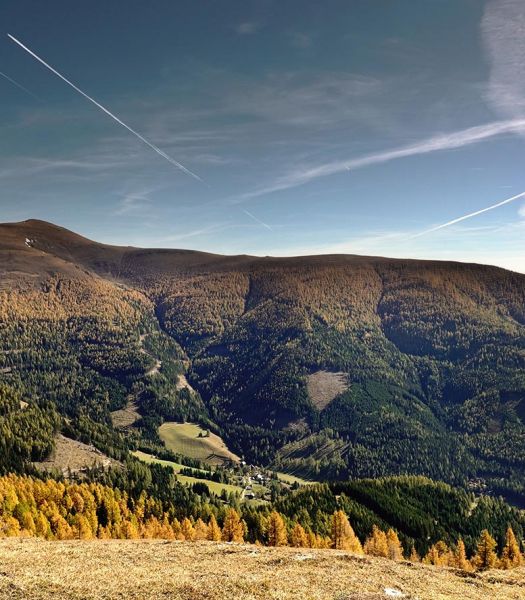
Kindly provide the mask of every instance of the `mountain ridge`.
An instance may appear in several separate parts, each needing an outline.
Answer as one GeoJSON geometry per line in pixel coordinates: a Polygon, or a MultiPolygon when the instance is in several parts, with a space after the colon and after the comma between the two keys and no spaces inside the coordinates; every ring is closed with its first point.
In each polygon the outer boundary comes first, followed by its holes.
{"type": "MultiPolygon", "coordinates": [[[[67,228],[48,221],[37,219],[28,219],[23,221],[0,223],[0,229],[4,238],[6,229],[16,232],[19,236],[44,233],[46,237],[50,235],[65,234],[70,242],[76,240],[78,246],[94,246],[102,251],[135,254],[139,255],[144,252],[173,253],[188,256],[193,255],[226,261],[230,260],[242,262],[246,261],[274,263],[294,263],[311,260],[322,263],[331,264],[338,259],[344,262],[389,262],[403,264],[421,264],[427,266],[452,265],[462,265],[466,267],[479,267],[512,273],[525,277],[525,274],[498,266],[483,263],[419,258],[395,258],[384,256],[339,253],[319,254],[311,254],[288,256],[264,256],[244,254],[220,254],[204,251],[179,248],[157,247],[123,246],[112,244],[101,243],[76,233],[67,228]]],[[[0,249],[4,249],[5,245],[0,238],[0,249]]]]}
{"type": "MultiPolygon", "coordinates": [[[[27,393],[24,377],[34,381],[32,395],[57,397],[68,417],[90,406],[93,432],[110,418],[106,411],[122,408],[133,379],[148,372],[137,341],[146,331],[163,355],[163,368],[139,407],[150,439],[158,439],[153,417],[160,420],[193,420],[216,427],[234,451],[255,463],[270,464],[306,476],[333,478],[352,476],[369,477],[406,473],[421,474],[463,485],[480,479],[492,489],[525,496],[525,488],[520,482],[525,468],[525,275],[495,267],[466,263],[342,255],[283,257],[223,256],[188,250],[148,249],[103,245],[46,222],[33,220],[0,226],[0,286],[5,296],[0,299],[0,310],[12,320],[0,368],[9,369],[17,391],[27,393]],[[49,388],[45,351],[56,342],[58,370],[66,359],[78,365],[78,376],[91,381],[82,392],[75,382],[66,399],[57,381],[49,388]],[[335,397],[318,407],[308,393],[308,376],[320,372],[346,379],[335,397]],[[31,328],[32,343],[43,350],[27,363],[16,362],[17,328],[31,328]],[[170,381],[169,369],[183,370],[196,394],[183,397],[170,381]],[[108,386],[109,404],[90,388],[100,375],[106,378],[99,386],[108,386]],[[114,356],[120,356],[127,369],[115,363],[114,356]],[[31,366],[37,375],[22,374],[31,366]],[[109,392],[116,381],[119,393],[109,392]],[[31,320],[31,313],[44,321],[31,320]]],[[[114,434],[105,423],[103,451],[114,434]]]]}

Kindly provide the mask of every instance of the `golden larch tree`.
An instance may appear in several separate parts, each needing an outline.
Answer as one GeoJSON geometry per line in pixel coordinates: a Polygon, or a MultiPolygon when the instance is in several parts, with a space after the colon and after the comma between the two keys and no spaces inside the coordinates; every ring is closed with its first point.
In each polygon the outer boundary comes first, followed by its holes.
{"type": "Polygon", "coordinates": [[[331,544],[334,549],[347,550],[361,554],[364,553],[361,544],[349,522],[347,516],[341,509],[333,513],[332,518],[332,531],[331,544]]]}
{"type": "Polygon", "coordinates": [[[409,559],[412,562],[421,562],[421,559],[417,551],[416,550],[414,545],[412,545],[410,554],[409,559]]]}
{"type": "Polygon", "coordinates": [[[268,545],[273,546],[286,546],[288,542],[286,526],[282,517],[277,511],[272,511],[268,519],[268,545]]]}
{"type": "Polygon", "coordinates": [[[388,557],[392,560],[403,560],[403,548],[401,543],[397,534],[392,528],[387,531],[387,535],[388,557]]]}
{"type": "Polygon", "coordinates": [[[500,564],[500,567],[504,569],[509,569],[521,566],[523,559],[520,549],[519,544],[511,527],[509,526],[506,531],[505,542],[502,552],[500,564]]]}
{"type": "Polygon", "coordinates": [[[453,566],[459,569],[466,571],[472,570],[471,562],[467,559],[465,545],[462,539],[459,539],[457,544],[453,555],[453,559],[450,566],[453,566]]]}
{"type": "Polygon", "coordinates": [[[222,533],[220,528],[214,515],[211,515],[208,525],[208,532],[207,539],[211,541],[220,541],[222,537],[222,533]]]}
{"type": "Polygon", "coordinates": [[[380,557],[388,557],[388,546],[387,537],[384,531],[380,529],[375,525],[373,525],[372,533],[366,540],[364,548],[364,552],[369,555],[380,557]]]}
{"type": "Polygon", "coordinates": [[[208,539],[208,526],[200,517],[196,522],[194,528],[194,540],[204,540],[208,539]]]}
{"type": "Polygon", "coordinates": [[[183,519],[181,526],[181,532],[184,537],[185,541],[193,541],[195,536],[195,533],[193,525],[191,521],[187,517],[183,519]]]}
{"type": "Polygon", "coordinates": [[[222,530],[222,540],[230,542],[236,542],[240,543],[244,541],[244,527],[239,515],[235,509],[231,508],[227,511],[222,530]]]}
{"type": "Polygon", "coordinates": [[[477,547],[477,551],[473,559],[473,565],[480,570],[487,570],[493,568],[497,565],[498,558],[495,551],[496,545],[496,541],[485,528],[481,534],[477,547]]]}
{"type": "Polygon", "coordinates": [[[436,566],[448,566],[452,560],[452,556],[449,548],[445,542],[441,540],[432,545],[425,556],[423,560],[424,563],[436,566]]]}
{"type": "Polygon", "coordinates": [[[291,534],[290,542],[291,546],[296,547],[308,547],[308,537],[303,527],[298,523],[296,523],[293,528],[291,534]]]}

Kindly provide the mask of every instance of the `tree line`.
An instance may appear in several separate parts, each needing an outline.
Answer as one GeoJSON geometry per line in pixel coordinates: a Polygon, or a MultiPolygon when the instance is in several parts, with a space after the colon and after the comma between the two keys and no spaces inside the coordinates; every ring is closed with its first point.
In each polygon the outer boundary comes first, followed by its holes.
{"type": "MultiPolygon", "coordinates": [[[[204,540],[243,543],[248,539],[249,525],[235,508],[226,506],[214,511],[212,506],[205,508],[206,516],[177,518],[172,512],[163,510],[161,502],[143,492],[136,500],[125,492],[96,483],[63,483],[50,479],[45,481],[25,476],[10,475],[0,478],[0,537],[41,537],[50,540],[87,539],[137,539],[141,538],[192,541],[204,540]]],[[[472,556],[467,556],[464,542],[460,539],[450,548],[442,539],[432,545],[424,557],[420,558],[414,547],[404,548],[396,531],[392,527],[385,531],[375,525],[363,541],[357,536],[344,510],[337,510],[330,516],[330,533],[326,537],[315,533],[273,509],[268,515],[260,515],[258,532],[254,542],[270,546],[290,546],[298,548],[329,548],[397,560],[421,561],[426,564],[450,567],[468,571],[496,568],[509,569],[521,566],[524,560],[518,540],[510,526],[506,530],[505,543],[500,553],[496,551],[497,543],[486,529],[482,531],[472,556]]]]}

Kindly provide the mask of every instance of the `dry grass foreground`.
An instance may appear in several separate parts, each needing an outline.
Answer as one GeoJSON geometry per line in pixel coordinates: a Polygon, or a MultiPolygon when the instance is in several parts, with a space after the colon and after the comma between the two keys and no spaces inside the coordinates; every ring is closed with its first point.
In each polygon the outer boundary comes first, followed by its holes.
{"type": "Polygon", "coordinates": [[[159,599],[196,600],[268,600],[308,599],[313,600],[388,600],[395,597],[416,600],[481,600],[516,600],[525,598],[525,568],[505,572],[493,571],[481,574],[464,574],[448,569],[353,555],[343,551],[261,547],[208,542],[129,541],[125,540],[48,542],[42,540],[9,538],[0,541],[0,598],[18,600],[155,600],[159,599]]]}

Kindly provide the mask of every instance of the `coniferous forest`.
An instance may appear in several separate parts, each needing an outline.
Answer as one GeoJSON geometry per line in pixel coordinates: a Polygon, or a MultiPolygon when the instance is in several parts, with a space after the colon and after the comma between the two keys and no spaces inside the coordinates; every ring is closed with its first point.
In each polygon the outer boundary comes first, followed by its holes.
{"type": "Polygon", "coordinates": [[[342,549],[398,559],[404,558],[469,570],[520,565],[524,533],[525,409],[524,317],[525,281],[523,276],[488,267],[333,257],[283,261],[122,249],[98,245],[48,224],[33,221],[1,228],[0,256],[5,273],[0,294],[0,528],[4,536],[40,536],[48,539],[129,538],[204,539],[342,549]],[[188,422],[222,438],[243,463],[214,466],[169,447],[159,433],[162,424],[188,422]],[[111,460],[110,466],[85,465],[83,469],[41,468],[54,453],[59,435],[94,449],[111,460]],[[246,490],[214,493],[212,483],[236,484],[257,468],[269,479],[259,500],[247,501],[246,490]],[[338,374],[342,387],[329,399],[319,400],[310,389],[311,376],[338,374]],[[132,409],[133,422],[119,426],[114,415],[132,409]],[[285,484],[275,474],[280,472],[305,481],[285,484]],[[156,459],[147,464],[137,458],[137,452],[156,459]],[[161,461],[179,465],[178,473],[161,461]],[[22,242],[28,237],[35,241],[32,248],[22,242]]]}

